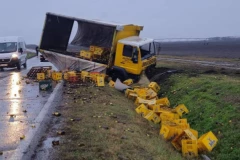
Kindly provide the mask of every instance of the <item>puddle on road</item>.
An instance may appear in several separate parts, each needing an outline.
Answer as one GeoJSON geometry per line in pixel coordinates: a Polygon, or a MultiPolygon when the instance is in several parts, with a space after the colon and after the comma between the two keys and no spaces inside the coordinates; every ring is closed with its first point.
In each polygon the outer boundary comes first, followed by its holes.
{"type": "Polygon", "coordinates": [[[47,138],[47,139],[43,141],[43,149],[48,149],[53,148],[52,141],[59,141],[60,139],[60,137],[51,137],[47,138]]]}

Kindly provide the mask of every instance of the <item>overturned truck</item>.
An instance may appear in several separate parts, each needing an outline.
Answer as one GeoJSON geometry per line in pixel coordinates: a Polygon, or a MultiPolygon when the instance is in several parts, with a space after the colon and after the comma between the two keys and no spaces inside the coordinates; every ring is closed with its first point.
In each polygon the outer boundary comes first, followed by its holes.
{"type": "Polygon", "coordinates": [[[90,20],[71,17],[51,13],[47,13],[39,48],[41,53],[60,70],[76,70],[83,71],[81,70],[104,72],[113,78],[114,80],[118,78],[122,81],[131,78],[138,81],[144,70],[150,67],[155,67],[156,63],[156,53],[158,52],[158,48],[153,39],[139,37],[140,33],[143,29],[143,26],[129,24],[109,23],[97,20],[90,20]],[[69,42],[73,27],[75,21],[78,25],[77,32],[73,40],[69,42]]]}

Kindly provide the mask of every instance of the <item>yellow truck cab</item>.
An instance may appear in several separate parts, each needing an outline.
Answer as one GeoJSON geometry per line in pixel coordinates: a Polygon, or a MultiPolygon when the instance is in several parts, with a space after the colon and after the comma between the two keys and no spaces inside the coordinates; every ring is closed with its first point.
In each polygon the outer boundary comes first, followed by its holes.
{"type": "Polygon", "coordinates": [[[156,52],[156,48],[153,39],[147,38],[141,38],[137,36],[133,36],[119,40],[117,45],[116,50],[114,65],[112,68],[113,72],[113,79],[118,78],[122,80],[129,79],[127,78],[132,78],[136,80],[138,79],[142,72],[144,70],[148,67],[157,65],[156,64],[156,58],[155,54],[156,52]]]}

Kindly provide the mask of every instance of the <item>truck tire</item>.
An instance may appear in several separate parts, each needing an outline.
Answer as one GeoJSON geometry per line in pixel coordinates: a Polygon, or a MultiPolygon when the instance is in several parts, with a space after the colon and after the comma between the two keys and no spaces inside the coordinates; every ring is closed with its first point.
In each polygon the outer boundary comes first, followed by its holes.
{"type": "Polygon", "coordinates": [[[109,72],[109,76],[112,77],[112,80],[115,81],[117,80],[117,78],[122,82],[126,80],[127,78],[128,80],[128,75],[125,69],[120,67],[114,66],[113,66],[111,70],[109,72]]]}
{"type": "Polygon", "coordinates": [[[124,81],[124,78],[122,74],[118,71],[113,71],[111,74],[112,80],[115,81],[118,79],[122,82],[124,81]]]}
{"type": "Polygon", "coordinates": [[[21,70],[21,65],[19,61],[16,65],[18,70],[21,70]]]}

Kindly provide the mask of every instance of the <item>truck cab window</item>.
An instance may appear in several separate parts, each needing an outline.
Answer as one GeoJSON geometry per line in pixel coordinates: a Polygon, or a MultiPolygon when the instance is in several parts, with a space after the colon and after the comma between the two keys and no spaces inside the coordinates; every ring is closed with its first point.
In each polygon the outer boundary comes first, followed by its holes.
{"type": "Polygon", "coordinates": [[[153,43],[147,43],[149,44],[145,44],[140,47],[141,55],[142,59],[145,59],[151,56],[151,54],[154,54],[155,52],[155,47],[153,43]]]}
{"type": "Polygon", "coordinates": [[[130,57],[132,57],[133,49],[133,47],[129,45],[124,45],[123,52],[123,56],[130,57]]]}

